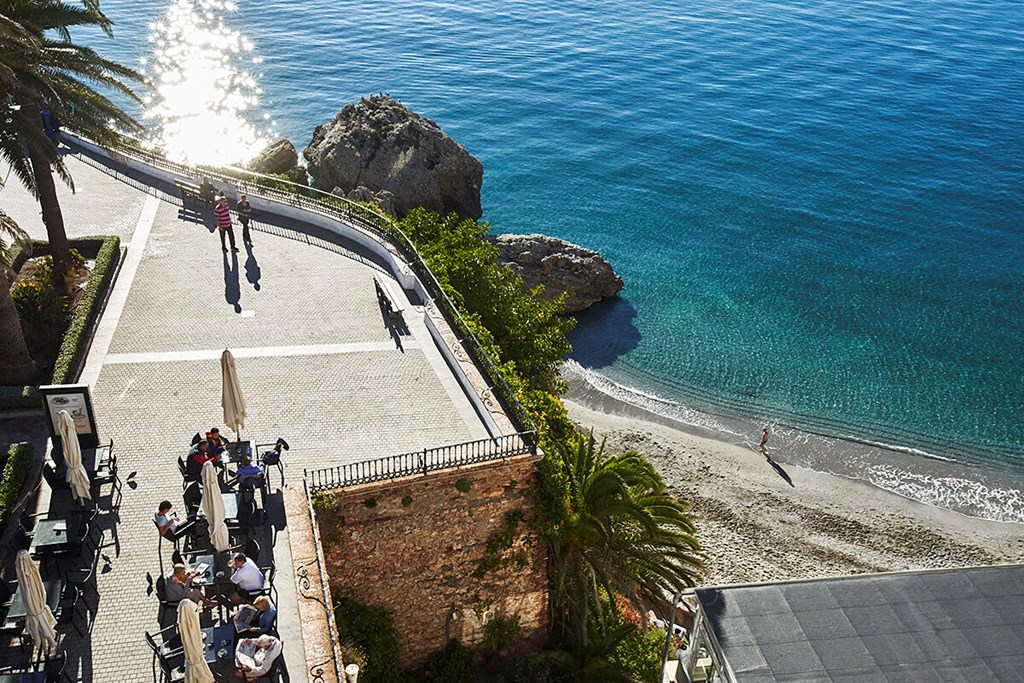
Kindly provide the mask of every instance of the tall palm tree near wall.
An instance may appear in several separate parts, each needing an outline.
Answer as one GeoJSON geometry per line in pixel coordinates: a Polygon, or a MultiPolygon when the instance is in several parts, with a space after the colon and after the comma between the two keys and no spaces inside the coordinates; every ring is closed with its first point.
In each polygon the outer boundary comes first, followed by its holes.
{"type": "Polygon", "coordinates": [[[570,649],[583,653],[589,649],[591,628],[595,623],[601,636],[608,636],[612,625],[605,623],[606,609],[615,609],[615,596],[623,596],[642,611],[644,599],[662,599],[686,587],[695,585],[702,573],[702,555],[692,522],[687,514],[688,504],[668,493],[663,480],[647,458],[632,450],[616,456],[606,456],[603,441],[597,445],[592,433],[573,444],[557,443],[548,454],[549,476],[560,482],[562,499],[553,505],[557,510],[550,550],[552,591],[551,602],[554,619],[570,649]]]}
{"type": "Polygon", "coordinates": [[[27,384],[33,380],[36,370],[36,365],[30,355],[25,341],[18,314],[10,295],[10,290],[13,280],[8,244],[27,244],[28,236],[21,229],[7,214],[0,210],[0,385],[9,384],[27,384]]]}
{"type": "Polygon", "coordinates": [[[54,172],[73,190],[73,182],[55,144],[45,134],[41,112],[45,107],[64,126],[80,132],[101,143],[116,144],[122,132],[142,132],[142,125],[98,91],[94,86],[116,91],[135,101],[140,101],[130,84],[144,81],[144,77],[135,70],[102,57],[93,50],[73,43],[70,34],[72,27],[98,27],[111,36],[111,22],[99,9],[98,1],[86,0],[81,7],[55,0],[0,0],[0,106],[7,108],[0,119],[0,153],[11,165],[16,175],[39,200],[55,266],[58,272],[70,261],[70,251],[53,176],[54,172]]]}

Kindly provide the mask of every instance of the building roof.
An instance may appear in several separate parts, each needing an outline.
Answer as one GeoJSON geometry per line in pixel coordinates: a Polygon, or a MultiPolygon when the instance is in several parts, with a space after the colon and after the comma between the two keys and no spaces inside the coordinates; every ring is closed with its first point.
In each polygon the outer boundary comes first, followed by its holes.
{"type": "Polygon", "coordinates": [[[1024,681],[1024,565],[979,568],[882,574],[783,583],[698,589],[697,595],[729,669],[738,683],[797,681],[1024,681]]]}

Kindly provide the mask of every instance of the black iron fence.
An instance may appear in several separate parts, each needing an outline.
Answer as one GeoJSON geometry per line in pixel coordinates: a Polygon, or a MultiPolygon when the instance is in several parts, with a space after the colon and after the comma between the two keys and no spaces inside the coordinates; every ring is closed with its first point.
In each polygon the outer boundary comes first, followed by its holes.
{"type": "Polygon", "coordinates": [[[127,143],[110,151],[181,176],[185,179],[203,177],[237,186],[240,192],[283,203],[348,224],[372,235],[381,243],[392,248],[414,272],[456,336],[458,343],[483,376],[492,394],[531,449],[535,449],[535,425],[498,368],[440,284],[411,241],[391,218],[346,198],[301,184],[235,167],[190,166],[171,161],[151,151],[127,143]]]}
{"type": "Polygon", "coordinates": [[[426,474],[432,471],[501,459],[534,452],[533,441],[534,434],[530,432],[509,435],[449,445],[370,460],[314,470],[304,470],[304,478],[309,493],[409,476],[426,474]]]}

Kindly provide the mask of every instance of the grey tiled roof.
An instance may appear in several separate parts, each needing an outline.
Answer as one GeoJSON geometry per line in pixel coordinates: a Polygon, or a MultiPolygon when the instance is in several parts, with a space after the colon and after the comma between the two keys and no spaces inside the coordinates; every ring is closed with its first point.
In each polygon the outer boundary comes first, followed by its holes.
{"type": "Polygon", "coordinates": [[[696,591],[723,653],[738,683],[815,681],[1024,681],[1024,565],[898,573],[785,583],[700,589],[696,591]]]}

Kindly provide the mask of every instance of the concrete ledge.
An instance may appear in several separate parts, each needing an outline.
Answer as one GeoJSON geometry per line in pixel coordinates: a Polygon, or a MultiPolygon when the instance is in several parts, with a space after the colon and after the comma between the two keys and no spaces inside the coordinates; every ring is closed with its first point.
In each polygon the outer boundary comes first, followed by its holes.
{"type": "Polygon", "coordinates": [[[294,579],[305,656],[306,670],[300,679],[297,672],[290,672],[294,680],[304,680],[310,683],[341,683],[343,679],[335,665],[336,661],[341,663],[340,652],[336,652],[331,637],[333,626],[327,621],[333,618],[333,603],[330,597],[330,588],[321,583],[320,574],[321,552],[316,543],[311,523],[308,501],[302,483],[294,483],[286,486],[283,491],[292,562],[292,575],[294,579]]]}

